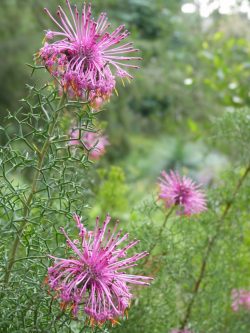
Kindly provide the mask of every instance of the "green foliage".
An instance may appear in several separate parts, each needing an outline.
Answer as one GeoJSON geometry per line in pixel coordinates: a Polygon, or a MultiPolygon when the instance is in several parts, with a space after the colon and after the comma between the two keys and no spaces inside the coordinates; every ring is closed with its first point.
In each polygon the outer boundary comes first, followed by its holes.
{"type": "MultiPolygon", "coordinates": [[[[22,101],[23,105],[19,110],[6,118],[6,126],[1,128],[8,140],[1,148],[0,184],[1,199],[0,204],[1,238],[1,302],[3,307],[1,312],[0,323],[1,332],[63,332],[72,332],[76,331],[70,325],[71,319],[69,314],[61,313],[58,302],[54,301],[47,292],[43,281],[47,273],[48,261],[47,254],[52,254],[60,248],[63,238],[59,232],[59,227],[68,222],[72,223],[72,212],[83,213],[88,207],[86,195],[86,189],[88,182],[85,178],[85,170],[89,167],[88,154],[82,150],[68,145],[69,138],[61,128],[60,124],[62,119],[67,117],[66,109],[77,114],[76,118],[77,126],[83,130],[93,130],[94,115],[83,104],[58,98],[56,92],[52,86],[45,85],[41,88],[29,87],[30,91],[28,98],[22,101]]],[[[78,326],[82,327],[85,320],[82,320],[78,326]]]]}
{"type": "Polygon", "coordinates": [[[164,327],[165,332],[170,332],[172,328],[179,327],[189,303],[193,295],[192,290],[198,275],[210,239],[217,235],[217,240],[210,255],[207,268],[200,291],[196,297],[191,316],[187,325],[193,332],[248,332],[249,328],[248,313],[243,311],[239,314],[232,311],[231,306],[231,292],[233,288],[249,288],[249,267],[247,263],[250,253],[247,244],[250,232],[244,233],[249,227],[249,213],[246,209],[246,200],[249,195],[250,182],[249,177],[238,193],[229,214],[225,217],[222,228],[218,229],[221,224],[220,217],[225,208],[226,203],[232,199],[232,194],[237,186],[238,180],[243,174],[244,170],[237,170],[225,174],[224,178],[220,185],[209,192],[209,211],[196,217],[171,216],[160,238],[159,234],[166,212],[162,206],[149,200],[140,206],[132,215],[133,219],[129,228],[139,234],[142,241],[141,248],[150,248],[155,242],[157,245],[146,264],[141,266],[144,273],[153,276],[155,280],[150,288],[142,290],[137,294],[129,312],[129,320],[123,322],[121,327],[116,328],[118,332],[133,332],[136,326],[136,332],[161,332],[164,327]]]}
{"type": "Polygon", "coordinates": [[[216,142],[218,143],[218,146],[222,147],[223,150],[228,152],[232,159],[240,161],[244,163],[248,164],[250,156],[249,154],[250,148],[250,112],[248,108],[243,109],[238,109],[227,112],[220,118],[216,120],[215,127],[216,142]]]}
{"type": "Polygon", "coordinates": [[[125,181],[125,175],[123,171],[120,167],[115,166],[111,166],[110,170],[102,169],[98,170],[99,179],[99,183],[98,190],[94,198],[93,208],[91,212],[91,215],[93,218],[106,212],[112,214],[112,218],[122,218],[127,211],[129,206],[128,201],[128,187],[125,181]]]}
{"type": "Polygon", "coordinates": [[[250,64],[247,60],[250,55],[250,45],[249,41],[241,37],[236,38],[233,37],[229,38],[221,32],[217,32],[206,41],[204,41],[202,45],[201,58],[205,65],[207,76],[204,80],[205,84],[214,91],[217,92],[219,102],[226,106],[241,107],[249,104],[250,102],[249,92],[247,83],[250,75],[250,64]]]}

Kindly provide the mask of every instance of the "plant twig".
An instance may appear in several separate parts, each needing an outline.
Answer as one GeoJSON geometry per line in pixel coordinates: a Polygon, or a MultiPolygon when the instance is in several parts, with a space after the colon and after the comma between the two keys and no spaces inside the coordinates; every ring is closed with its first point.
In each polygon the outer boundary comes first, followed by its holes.
{"type": "Polygon", "coordinates": [[[54,131],[58,118],[59,114],[59,110],[61,110],[63,104],[65,99],[64,94],[60,100],[60,101],[54,117],[49,127],[48,132],[48,136],[38,156],[38,161],[36,171],[34,175],[29,196],[24,204],[23,213],[23,219],[20,227],[14,240],[12,248],[10,253],[10,258],[7,266],[5,275],[3,279],[4,283],[8,283],[13,265],[17,261],[16,256],[19,246],[23,232],[27,224],[30,213],[30,206],[34,197],[36,193],[39,176],[41,172],[43,165],[45,157],[49,148],[54,131]]]}
{"type": "Polygon", "coordinates": [[[173,212],[175,208],[175,206],[173,206],[168,212],[166,215],[162,225],[160,229],[157,237],[155,241],[151,246],[149,249],[149,254],[146,258],[144,262],[144,265],[146,265],[149,259],[150,255],[154,249],[156,247],[157,243],[161,237],[162,233],[164,230],[166,226],[166,224],[169,218],[173,212]]]}
{"type": "Polygon", "coordinates": [[[232,195],[231,200],[227,202],[226,206],[219,220],[219,222],[214,235],[209,241],[202,261],[200,271],[195,283],[192,294],[192,297],[187,307],[186,311],[185,316],[181,323],[181,329],[185,328],[188,322],[192,312],[192,310],[194,303],[199,291],[201,283],[203,280],[206,271],[208,260],[214,245],[218,237],[225,218],[227,215],[232,206],[235,201],[235,199],[243,183],[247,177],[249,172],[250,172],[250,165],[249,165],[242,176],[239,180],[235,189],[232,195]]]}

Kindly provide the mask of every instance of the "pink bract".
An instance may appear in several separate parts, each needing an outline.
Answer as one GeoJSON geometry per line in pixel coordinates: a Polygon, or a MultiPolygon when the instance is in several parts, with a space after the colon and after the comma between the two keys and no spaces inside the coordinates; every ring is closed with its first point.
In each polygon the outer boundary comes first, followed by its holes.
{"type": "Polygon", "coordinates": [[[232,292],[232,307],[233,311],[237,312],[238,311],[241,309],[244,309],[250,311],[250,291],[242,289],[236,290],[238,289],[233,289],[232,292]]]}
{"type": "Polygon", "coordinates": [[[90,98],[94,105],[99,105],[100,101],[105,102],[111,95],[115,87],[116,81],[116,77],[127,78],[133,78],[127,71],[126,68],[139,68],[137,66],[130,64],[131,60],[138,60],[142,58],[138,57],[133,57],[129,55],[138,51],[134,48],[132,43],[126,43],[119,45],[130,34],[123,25],[120,26],[111,33],[107,31],[110,26],[106,13],[102,13],[96,21],[92,18],[91,5],[84,4],[80,13],[75,5],[73,9],[69,1],[70,0],[66,0],[68,8],[69,16],[59,5],[57,13],[58,19],[54,18],[47,8],[45,11],[58,28],[58,31],[47,31],[45,38],[46,42],[39,52],[39,55],[43,63],[54,78],[55,77],[62,87],[64,91],[72,98],[86,99],[90,98]]]}
{"type": "Polygon", "coordinates": [[[106,151],[106,147],[110,144],[108,140],[107,136],[103,135],[99,133],[91,132],[87,132],[83,131],[82,135],[79,129],[72,129],[70,135],[71,140],[70,140],[69,144],[72,146],[76,145],[77,146],[81,146],[86,147],[89,151],[89,157],[94,160],[98,160],[100,157],[104,155],[106,151]]]}
{"type": "Polygon", "coordinates": [[[160,188],[159,198],[163,200],[167,208],[174,206],[179,206],[178,214],[186,215],[190,215],[199,213],[207,209],[205,195],[200,189],[200,185],[195,184],[190,178],[186,177],[182,177],[176,172],[170,171],[169,175],[164,171],[163,171],[159,180],[159,184],[160,188]]]}
{"type": "Polygon", "coordinates": [[[137,261],[148,255],[148,252],[137,253],[130,257],[127,256],[127,251],[131,248],[138,244],[139,240],[134,240],[122,247],[121,244],[128,239],[128,234],[121,236],[122,230],[116,231],[118,223],[117,221],[113,231],[107,228],[111,218],[108,214],[102,226],[99,225],[99,218],[96,219],[96,226],[94,231],[88,231],[83,225],[79,216],[73,215],[79,230],[79,239],[72,241],[62,227],[61,229],[67,241],[68,246],[73,250],[73,255],[67,259],[50,256],[55,262],[48,270],[48,282],[50,287],[61,301],[62,309],[69,307],[75,317],[77,315],[81,306],[86,315],[89,316],[91,325],[100,325],[109,319],[114,324],[119,316],[123,316],[130,303],[133,296],[127,284],[148,285],[151,278],[144,276],[134,275],[124,272],[128,269],[136,265],[137,261]]]}
{"type": "Polygon", "coordinates": [[[175,329],[170,332],[172,333],[192,333],[192,332],[186,329],[181,330],[180,328],[180,330],[176,329],[175,329]]]}

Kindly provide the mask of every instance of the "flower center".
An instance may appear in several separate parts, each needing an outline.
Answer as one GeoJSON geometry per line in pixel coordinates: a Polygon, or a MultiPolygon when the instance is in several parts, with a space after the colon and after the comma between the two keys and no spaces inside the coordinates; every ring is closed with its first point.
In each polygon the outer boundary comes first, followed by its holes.
{"type": "Polygon", "coordinates": [[[84,59],[85,64],[89,64],[94,58],[94,50],[92,48],[88,47],[85,45],[80,45],[78,50],[78,54],[81,59],[84,59]]]}
{"type": "Polygon", "coordinates": [[[101,273],[101,272],[96,269],[95,265],[92,265],[88,267],[88,274],[90,278],[92,281],[98,279],[100,277],[101,273]]]}
{"type": "Polygon", "coordinates": [[[188,196],[189,196],[190,190],[183,185],[181,183],[179,186],[178,193],[176,195],[175,200],[175,204],[177,205],[181,205],[185,204],[186,201],[188,196]]]}

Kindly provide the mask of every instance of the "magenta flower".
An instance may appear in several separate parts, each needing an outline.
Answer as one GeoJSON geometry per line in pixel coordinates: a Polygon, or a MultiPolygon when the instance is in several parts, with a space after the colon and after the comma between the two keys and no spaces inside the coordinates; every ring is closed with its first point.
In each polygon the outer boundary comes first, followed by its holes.
{"type": "Polygon", "coordinates": [[[89,157],[94,160],[98,160],[100,157],[104,155],[106,151],[106,147],[110,144],[108,140],[107,136],[101,135],[100,133],[90,132],[83,132],[81,136],[79,129],[72,129],[70,135],[71,139],[69,143],[70,145],[74,146],[74,145],[86,147],[89,152],[89,157]]]}
{"type": "Polygon", "coordinates": [[[199,213],[207,209],[205,195],[200,189],[200,185],[196,185],[192,180],[185,176],[181,178],[177,172],[170,171],[169,175],[164,171],[163,171],[159,182],[160,190],[159,198],[163,200],[167,208],[174,206],[178,206],[181,208],[178,212],[179,214],[188,215],[199,213]]]}
{"type": "Polygon", "coordinates": [[[104,102],[110,97],[115,87],[115,76],[128,79],[133,77],[126,70],[126,68],[137,68],[139,67],[128,63],[132,60],[138,60],[142,58],[129,56],[130,54],[139,51],[134,48],[132,43],[126,43],[119,46],[118,44],[128,37],[129,33],[122,24],[110,34],[107,30],[110,26],[106,13],[102,13],[96,21],[91,17],[91,5],[84,4],[80,14],[76,6],[72,10],[69,0],[66,0],[69,11],[69,16],[59,5],[57,13],[59,20],[55,19],[46,8],[46,12],[59,29],[59,31],[47,31],[46,36],[47,41],[41,49],[39,55],[43,63],[49,71],[57,80],[69,96],[73,98],[77,98],[86,99],[90,98],[94,105],[99,105],[100,101],[104,102]]]}
{"type": "Polygon", "coordinates": [[[180,329],[174,329],[170,332],[173,333],[191,333],[193,332],[187,329],[182,329],[184,330],[180,329]]]}
{"type": "Polygon", "coordinates": [[[233,311],[237,312],[241,308],[250,311],[250,291],[242,289],[236,290],[237,289],[233,289],[232,292],[232,307],[233,311]]]}
{"type": "Polygon", "coordinates": [[[56,291],[57,297],[61,299],[62,308],[69,307],[76,317],[81,304],[85,313],[89,316],[91,325],[97,324],[100,325],[109,319],[114,324],[119,316],[123,316],[130,303],[133,296],[127,284],[148,285],[151,278],[142,276],[125,273],[126,270],[136,265],[137,261],[148,255],[148,252],[137,253],[130,257],[127,257],[127,251],[136,245],[140,241],[134,240],[121,248],[121,244],[128,239],[128,234],[121,236],[121,230],[116,232],[117,222],[113,231],[106,229],[111,218],[108,214],[102,226],[99,225],[99,218],[96,219],[96,226],[94,231],[87,231],[84,227],[79,216],[73,215],[79,230],[79,240],[72,241],[68,236],[63,228],[61,230],[67,240],[67,243],[74,253],[72,257],[66,259],[49,256],[54,260],[54,264],[48,269],[48,282],[51,289],[56,291]]]}

